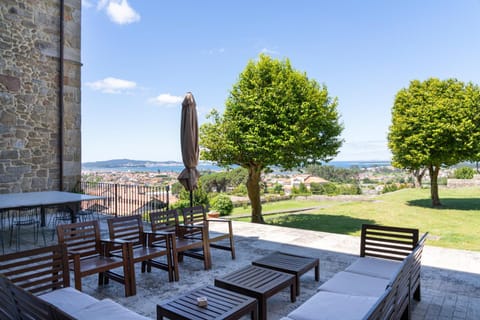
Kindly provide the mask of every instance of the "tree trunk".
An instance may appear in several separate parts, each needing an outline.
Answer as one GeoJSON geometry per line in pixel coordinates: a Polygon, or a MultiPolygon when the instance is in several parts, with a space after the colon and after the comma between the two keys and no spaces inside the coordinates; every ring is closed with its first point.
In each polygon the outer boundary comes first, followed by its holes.
{"type": "Polygon", "coordinates": [[[427,168],[419,168],[421,169],[416,169],[412,171],[413,176],[414,174],[415,180],[415,187],[417,188],[421,188],[422,186],[422,180],[426,172],[427,168]]]}
{"type": "Polygon", "coordinates": [[[261,173],[262,169],[259,167],[254,165],[250,165],[248,169],[247,189],[252,209],[252,216],[251,221],[255,223],[265,223],[262,215],[262,211],[260,195],[260,183],[261,173]]]}
{"type": "Polygon", "coordinates": [[[429,165],[429,171],[431,183],[431,191],[432,207],[436,207],[441,206],[441,205],[438,192],[438,175],[440,168],[440,166],[429,165]]]}

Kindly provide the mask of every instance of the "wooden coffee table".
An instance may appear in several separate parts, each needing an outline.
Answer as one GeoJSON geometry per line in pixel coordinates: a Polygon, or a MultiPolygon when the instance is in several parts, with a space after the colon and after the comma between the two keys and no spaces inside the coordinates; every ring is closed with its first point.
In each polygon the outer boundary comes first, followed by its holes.
{"type": "Polygon", "coordinates": [[[290,286],[290,295],[292,303],[296,301],[296,284],[294,275],[252,265],[236,271],[226,276],[215,279],[215,285],[222,288],[233,291],[253,297],[257,299],[259,303],[259,319],[267,319],[267,306],[266,302],[268,298],[290,286]]]}
{"type": "Polygon", "coordinates": [[[200,319],[204,320],[223,319],[231,320],[240,318],[250,312],[252,320],[257,320],[257,300],[247,296],[212,286],[207,286],[192,291],[161,303],[157,307],[157,320],[161,320],[164,316],[173,320],[187,320],[200,319]],[[201,307],[197,305],[197,297],[207,297],[207,307],[201,307]]]}
{"type": "Polygon", "coordinates": [[[292,274],[295,275],[296,287],[296,291],[297,297],[300,293],[300,288],[299,281],[299,277],[308,271],[313,268],[315,268],[315,279],[318,283],[320,277],[319,276],[319,259],[317,258],[306,257],[279,252],[274,252],[260,259],[253,261],[252,264],[258,266],[292,274]]]}

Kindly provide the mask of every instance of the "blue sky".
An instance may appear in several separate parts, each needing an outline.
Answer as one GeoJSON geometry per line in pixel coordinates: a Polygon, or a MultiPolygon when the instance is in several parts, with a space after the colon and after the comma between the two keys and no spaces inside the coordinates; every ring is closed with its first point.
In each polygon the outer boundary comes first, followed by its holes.
{"type": "Polygon", "coordinates": [[[401,1],[315,0],[247,0],[237,1],[215,0],[166,1],[150,0],[82,0],[82,162],[124,158],[160,161],[181,160],[179,136],[181,103],[186,92],[191,91],[196,99],[200,125],[206,121],[205,117],[212,108],[222,111],[229,92],[248,62],[263,53],[279,59],[289,58],[293,67],[326,86],[331,96],[338,98],[341,120],[345,128],[342,137],[345,141],[336,160],[387,160],[391,158],[386,138],[391,120],[391,110],[395,94],[413,79],[425,80],[430,77],[449,78],[480,84],[480,0],[405,0],[401,1]]]}

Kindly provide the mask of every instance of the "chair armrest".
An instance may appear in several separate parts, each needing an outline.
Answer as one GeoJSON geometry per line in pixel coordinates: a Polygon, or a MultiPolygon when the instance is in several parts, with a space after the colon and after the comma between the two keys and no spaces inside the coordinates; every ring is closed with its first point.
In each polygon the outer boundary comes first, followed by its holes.
{"type": "Polygon", "coordinates": [[[117,244],[121,245],[125,243],[128,243],[132,242],[124,239],[118,239],[102,238],[104,239],[100,239],[101,243],[108,244],[117,244]]]}
{"type": "Polygon", "coordinates": [[[231,223],[231,220],[227,219],[217,218],[209,218],[205,220],[208,222],[224,222],[231,223]]]}
{"type": "Polygon", "coordinates": [[[71,259],[75,259],[75,256],[81,256],[81,252],[77,251],[68,251],[68,258],[71,259]]]}
{"type": "Polygon", "coordinates": [[[190,224],[180,224],[176,225],[180,228],[191,229],[200,229],[208,227],[204,224],[194,224],[196,225],[190,224]]]}
{"type": "Polygon", "coordinates": [[[123,239],[118,239],[102,238],[104,239],[100,239],[101,246],[103,250],[102,250],[101,254],[105,256],[109,256],[110,255],[110,251],[120,249],[125,250],[126,245],[131,247],[133,244],[133,242],[123,239]]]}

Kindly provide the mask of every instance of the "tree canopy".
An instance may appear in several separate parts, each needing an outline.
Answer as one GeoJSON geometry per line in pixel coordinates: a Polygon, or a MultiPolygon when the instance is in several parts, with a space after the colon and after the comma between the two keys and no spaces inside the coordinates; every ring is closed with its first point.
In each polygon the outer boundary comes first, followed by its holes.
{"type": "Polygon", "coordinates": [[[342,141],[339,137],[343,128],[339,121],[339,115],[337,111],[337,99],[329,97],[327,88],[308,78],[306,74],[293,69],[288,59],[283,61],[273,59],[265,55],[260,55],[257,61],[249,61],[244,71],[240,74],[238,82],[234,85],[226,101],[223,115],[214,109],[210,115],[212,122],[201,126],[200,131],[201,159],[214,161],[225,166],[235,164],[248,169],[247,189],[252,206],[252,222],[263,222],[260,199],[260,184],[261,173],[270,166],[280,166],[286,169],[305,166],[320,161],[328,161],[337,154],[342,141]]]}
{"type": "Polygon", "coordinates": [[[466,160],[472,159],[478,153],[480,139],[480,91],[478,86],[470,83],[466,84],[455,79],[440,80],[435,78],[431,78],[425,81],[412,80],[408,88],[402,89],[397,93],[392,110],[392,123],[389,129],[388,143],[393,155],[392,162],[394,166],[411,170],[417,170],[423,167],[428,168],[431,181],[431,189],[432,205],[437,206],[441,205],[438,194],[437,177],[441,166],[450,166],[466,160]]]}

